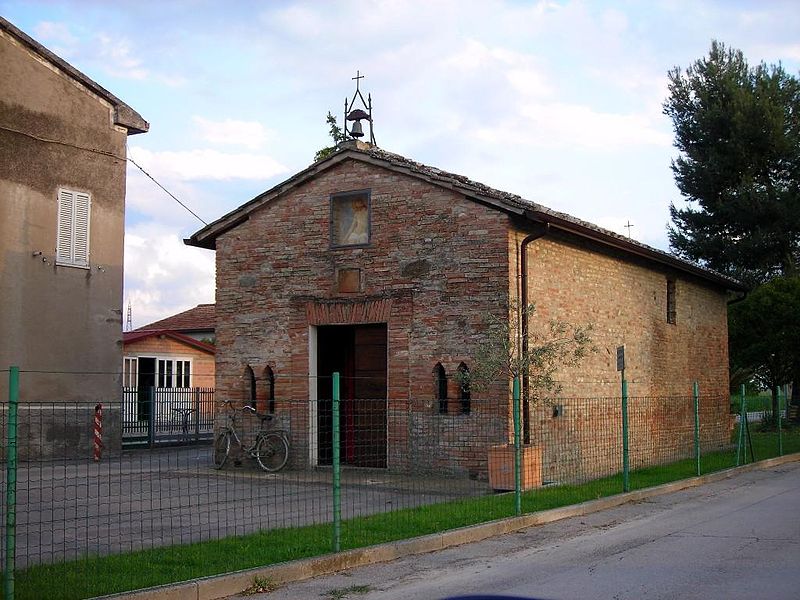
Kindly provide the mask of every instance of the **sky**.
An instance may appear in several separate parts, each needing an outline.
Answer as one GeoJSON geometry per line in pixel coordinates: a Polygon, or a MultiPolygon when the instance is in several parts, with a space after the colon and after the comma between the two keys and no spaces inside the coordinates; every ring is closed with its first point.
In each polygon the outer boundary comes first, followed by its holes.
{"type": "MultiPolygon", "coordinates": [[[[316,151],[330,144],[325,117],[330,110],[341,124],[345,98],[353,95],[356,71],[364,75],[360,89],[372,95],[375,137],[379,147],[520,196],[668,251],[669,204],[683,204],[669,165],[676,156],[671,123],[663,113],[670,68],[687,66],[707,54],[713,38],[743,51],[750,63],[781,63],[791,75],[800,73],[800,1],[658,0],[645,1],[401,0],[372,1],[136,0],[0,0],[0,14],[130,105],[150,123],[149,133],[128,137],[129,156],[207,223],[213,221],[311,164],[316,151]]],[[[129,162],[126,205],[124,310],[130,304],[134,328],[214,299],[214,252],[182,244],[202,224],[129,162]]]]}

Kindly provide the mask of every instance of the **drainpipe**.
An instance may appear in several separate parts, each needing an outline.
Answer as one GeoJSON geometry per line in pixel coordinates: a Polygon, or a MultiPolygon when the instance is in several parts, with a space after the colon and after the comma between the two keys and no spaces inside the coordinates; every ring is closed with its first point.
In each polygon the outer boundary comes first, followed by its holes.
{"type": "MultiPolygon", "coordinates": [[[[740,291],[738,295],[731,299],[726,302],[726,325],[728,317],[727,313],[730,307],[743,301],[748,297],[748,290],[744,291],[740,291]]],[[[729,363],[729,383],[731,380],[730,356],[728,357],[729,363]]],[[[744,384],[741,384],[742,390],[742,399],[744,396],[744,384]]],[[[729,331],[728,333],[728,341],[729,339],[729,331]]],[[[742,400],[742,406],[744,403],[742,400]]],[[[728,347],[730,348],[729,342],[728,347]]]]}
{"type": "MultiPolygon", "coordinates": [[[[545,222],[543,230],[528,235],[520,244],[520,271],[521,288],[520,297],[520,326],[521,336],[520,345],[523,357],[527,352],[529,343],[528,334],[528,315],[526,309],[528,305],[527,253],[527,246],[532,242],[549,234],[550,224],[545,222]]],[[[522,374],[522,410],[523,444],[530,444],[530,423],[529,410],[530,404],[529,377],[522,374]]]]}

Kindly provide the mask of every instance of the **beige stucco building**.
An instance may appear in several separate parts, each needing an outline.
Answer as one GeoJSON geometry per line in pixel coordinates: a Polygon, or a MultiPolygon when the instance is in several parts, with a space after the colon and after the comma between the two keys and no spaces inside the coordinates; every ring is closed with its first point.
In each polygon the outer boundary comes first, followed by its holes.
{"type": "MultiPolygon", "coordinates": [[[[20,422],[35,448],[34,453],[59,452],[59,448],[91,453],[90,432],[84,423],[96,403],[120,403],[120,366],[122,362],[122,328],[121,324],[126,160],[126,137],[147,131],[149,125],[137,112],[4,19],[0,18],[0,305],[0,370],[15,365],[21,369],[20,422]],[[34,403],[39,405],[35,418],[24,410],[34,403]],[[57,404],[61,410],[47,410],[57,404]]],[[[5,400],[8,393],[8,375],[3,374],[0,392],[5,400]]],[[[108,437],[107,448],[114,447],[114,438],[108,437]]]]}

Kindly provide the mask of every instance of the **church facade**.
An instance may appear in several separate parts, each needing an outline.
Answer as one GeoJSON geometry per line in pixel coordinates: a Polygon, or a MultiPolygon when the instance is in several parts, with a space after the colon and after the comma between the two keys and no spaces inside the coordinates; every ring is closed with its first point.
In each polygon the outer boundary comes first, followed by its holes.
{"type": "MultiPolygon", "coordinates": [[[[740,284],[667,254],[540,205],[362,143],[352,142],[194,234],[186,243],[216,251],[217,277],[216,375],[218,400],[253,403],[280,416],[291,435],[293,467],[300,468],[329,464],[331,455],[331,372],[342,373],[342,460],[354,466],[395,469],[435,469],[481,477],[486,473],[487,447],[512,440],[510,388],[507,381],[496,382],[476,396],[459,383],[458,373],[471,368],[488,319],[520,319],[512,307],[535,302],[537,312],[522,326],[530,331],[555,319],[578,325],[592,324],[594,353],[559,374],[563,397],[619,397],[620,378],[616,368],[616,349],[624,344],[631,394],[650,397],[688,394],[695,380],[708,400],[702,410],[728,417],[727,301],[740,284]]],[[[534,443],[543,426],[538,407],[526,405],[525,437],[534,443]]],[[[729,431],[721,429],[704,442],[722,444],[729,431]]]]}

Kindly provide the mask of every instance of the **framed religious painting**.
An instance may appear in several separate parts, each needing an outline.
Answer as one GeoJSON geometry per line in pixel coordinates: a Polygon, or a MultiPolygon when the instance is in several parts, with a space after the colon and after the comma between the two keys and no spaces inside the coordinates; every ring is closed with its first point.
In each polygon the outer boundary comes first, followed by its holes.
{"type": "Polygon", "coordinates": [[[370,192],[367,190],[334,194],[330,197],[330,219],[331,247],[363,246],[370,243],[371,228],[370,199],[370,192]]]}

